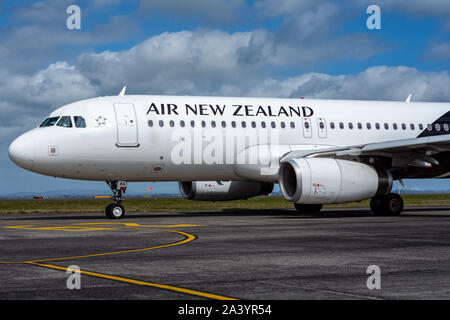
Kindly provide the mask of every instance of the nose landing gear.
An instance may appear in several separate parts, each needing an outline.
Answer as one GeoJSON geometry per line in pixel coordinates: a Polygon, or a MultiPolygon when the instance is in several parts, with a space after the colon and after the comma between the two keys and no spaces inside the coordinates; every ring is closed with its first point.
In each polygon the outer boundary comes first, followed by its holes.
{"type": "Polygon", "coordinates": [[[120,219],[124,217],[125,213],[125,208],[121,205],[122,199],[122,193],[126,192],[127,185],[127,181],[106,181],[106,182],[113,192],[114,203],[110,204],[106,207],[105,212],[106,216],[111,219],[120,219]]]}

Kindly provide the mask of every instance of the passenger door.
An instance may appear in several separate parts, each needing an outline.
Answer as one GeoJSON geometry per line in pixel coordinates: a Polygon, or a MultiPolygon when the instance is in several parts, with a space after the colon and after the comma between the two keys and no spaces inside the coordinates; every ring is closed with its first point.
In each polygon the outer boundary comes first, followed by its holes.
{"type": "Polygon", "coordinates": [[[119,147],[139,147],[138,138],[138,130],[135,109],[133,104],[125,103],[120,103],[118,104],[114,104],[114,108],[115,112],[117,127],[117,141],[116,145],[119,147]]]}

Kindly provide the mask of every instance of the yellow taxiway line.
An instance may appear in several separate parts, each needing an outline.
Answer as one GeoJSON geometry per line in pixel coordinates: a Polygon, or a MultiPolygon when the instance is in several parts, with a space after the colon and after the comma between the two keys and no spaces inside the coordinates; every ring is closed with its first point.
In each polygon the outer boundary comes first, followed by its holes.
{"type": "Polygon", "coordinates": [[[75,259],[94,257],[112,255],[130,253],[140,252],[153,250],[168,247],[185,244],[192,241],[196,239],[196,236],[191,234],[179,231],[174,230],[158,229],[154,229],[150,229],[151,230],[162,231],[176,233],[183,235],[185,239],[174,243],[166,244],[147,248],[135,249],[120,251],[101,253],[84,255],[67,257],[56,258],[42,259],[38,260],[26,261],[23,263],[31,263],[44,262],[57,261],[75,259]]]}
{"type": "MultiPolygon", "coordinates": [[[[175,246],[185,244],[196,239],[195,235],[176,230],[160,229],[159,228],[189,227],[196,226],[205,226],[203,225],[189,225],[185,224],[171,225],[142,225],[135,223],[113,223],[103,222],[101,223],[79,223],[66,226],[44,227],[36,227],[32,225],[12,226],[3,228],[18,229],[32,229],[43,230],[66,231],[83,231],[106,230],[129,229],[151,230],[176,233],[184,236],[184,240],[168,244],[145,248],[111,252],[84,255],[67,257],[53,258],[28,261],[18,262],[0,261],[0,264],[24,264],[36,266],[58,270],[67,271],[67,268],[51,264],[43,263],[44,262],[67,260],[102,256],[140,252],[175,246]],[[93,225],[103,225],[118,225],[118,228],[108,228],[96,227],[93,225]],[[75,225],[86,225],[90,227],[78,227],[75,225]]],[[[80,273],[90,276],[138,285],[151,287],[173,291],[212,299],[225,300],[237,300],[237,299],[209,293],[173,286],[148,282],[144,281],[115,276],[88,271],[80,270],[80,273]]]]}
{"type": "MultiPolygon", "coordinates": [[[[182,293],[192,295],[198,296],[211,299],[224,300],[237,300],[236,298],[232,298],[214,294],[173,286],[161,284],[154,283],[138,280],[115,276],[82,270],[79,270],[80,274],[82,274],[94,277],[101,278],[123,282],[132,284],[136,285],[153,287],[182,293]]],[[[63,271],[67,271],[68,268],[50,264],[30,263],[30,264],[46,268],[54,269],[63,271]]]]}

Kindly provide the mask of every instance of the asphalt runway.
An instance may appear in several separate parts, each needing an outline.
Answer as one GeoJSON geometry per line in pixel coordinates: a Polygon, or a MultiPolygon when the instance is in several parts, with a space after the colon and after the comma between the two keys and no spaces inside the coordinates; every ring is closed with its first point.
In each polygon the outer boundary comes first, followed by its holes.
{"type": "Polygon", "coordinates": [[[403,215],[396,217],[375,217],[366,209],[327,209],[317,215],[299,215],[293,210],[233,210],[213,212],[193,212],[129,214],[122,220],[109,220],[100,214],[48,214],[0,215],[0,299],[275,299],[449,299],[450,292],[450,207],[428,208],[407,208],[403,215]],[[376,264],[380,269],[380,289],[369,289],[367,267],[376,264]],[[67,289],[67,279],[75,274],[66,271],[69,266],[80,267],[80,289],[67,289]]]}

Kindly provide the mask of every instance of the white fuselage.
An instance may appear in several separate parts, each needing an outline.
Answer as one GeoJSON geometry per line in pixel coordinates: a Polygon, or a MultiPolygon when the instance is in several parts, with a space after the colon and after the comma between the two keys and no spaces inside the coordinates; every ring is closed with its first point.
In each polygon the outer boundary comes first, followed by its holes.
{"type": "MultiPolygon", "coordinates": [[[[368,101],[322,100],[176,96],[130,96],[97,97],[64,106],[51,113],[49,117],[69,116],[74,123],[74,117],[83,117],[86,127],[67,127],[55,125],[35,128],[19,137],[11,144],[9,152],[14,162],[28,170],[50,176],[74,179],[112,181],[120,180],[133,181],[207,181],[230,180],[277,181],[276,174],[261,174],[260,167],[276,165],[282,155],[292,150],[316,150],[328,148],[416,138],[441,116],[449,112],[449,103],[415,103],[368,101]],[[247,160],[257,153],[257,164],[247,160]],[[239,159],[242,152],[246,153],[245,160],[239,159]]],[[[439,129],[449,134],[447,126],[439,129]]]]}

